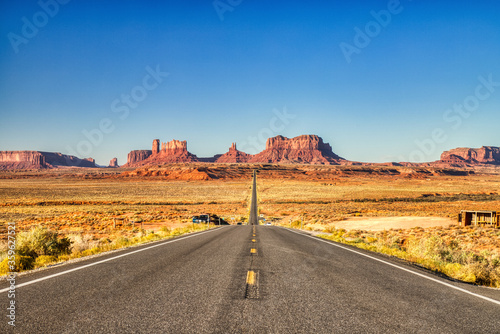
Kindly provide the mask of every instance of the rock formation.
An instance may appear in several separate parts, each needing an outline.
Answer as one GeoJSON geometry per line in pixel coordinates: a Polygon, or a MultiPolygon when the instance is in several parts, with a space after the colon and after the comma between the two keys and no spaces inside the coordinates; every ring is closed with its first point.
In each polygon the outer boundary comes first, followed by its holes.
{"type": "Polygon", "coordinates": [[[114,168],[119,167],[118,162],[116,157],[112,159],[111,159],[108,167],[110,167],[114,168]]]}
{"type": "Polygon", "coordinates": [[[161,143],[161,151],[157,154],[152,156],[148,159],[151,162],[159,164],[166,163],[198,162],[198,160],[196,156],[187,151],[187,141],[172,140],[172,141],[165,143],[161,143]]]}
{"type": "Polygon", "coordinates": [[[127,165],[133,165],[143,161],[152,155],[152,151],[150,150],[133,150],[128,154],[127,159],[127,165]]]}
{"type": "Polygon", "coordinates": [[[47,167],[45,160],[45,158],[41,152],[35,151],[0,151],[0,169],[38,169],[47,167]]]}
{"type": "Polygon", "coordinates": [[[81,159],[77,157],[69,155],[65,155],[60,153],[46,152],[39,152],[44,156],[46,164],[50,167],[62,166],[79,167],[96,167],[95,160],[91,158],[81,159]]]}
{"type": "Polygon", "coordinates": [[[187,151],[187,141],[172,140],[172,141],[165,143],[161,143],[161,150],[159,150],[160,146],[160,141],[156,138],[153,142],[153,146],[151,151],[145,150],[131,151],[128,156],[126,167],[139,166],[154,164],[179,163],[190,162],[198,162],[199,160],[196,156],[187,151]]]}
{"type": "Polygon", "coordinates": [[[96,167],[94,159],[90,158],[85,159],[81,159],[74,156],[51,152],[29,151],[0,151],[0,170],[21,169],[35,169],[59,167],[65,166],[74,167],[96,167]]]}
{"type": "MultiPolygon", "coordinates": [[[[207,158],[199,158],[188,151],[186,141],[173,140],[162,144],[158,138],[153,141],[151,150],[134,150],[129,153],[125,167],[137,167],[175,163],[189,163],[193,162],[210,163],[244,163],[271,164],[276,163],[287,164],[308,164],[376,166],[437,167],[445,168],[454,167],[468,167],[493,165],[500,166],[500,147],[484,146],[480,148],[457,148],[444,152],[439,161],[424,163],[412,163],[408,162],[377,164],[355,162],[346,160],[333,153],[331,146],[316,135],[304,135],[289,139],[280,135],[267,140],[265,150],[255,155],[251,155],[238,150],[234,142],[227,153],[207,158]]],[[[74,156],[51,152],[31,151],[0,151],[0,170],[21,169],[34,169],[64,167],[97,167],[93,158],[80,159],[74,156]]],[[[109,167],[119,167],[117,158],[113,158],[109,163],[109,167]]]]}
{"type": "Polygon", "coordinates": [[[291,139],[280,136],[267,139],[266,148],[263,152],[255,155],[251,155],[238,150],[235,143],[232,144],[228,152],[222,155],[216,155],[211,158],[199,158],[187,151],[187,141],[172,140],[166,143],[161,143],[161,150],[159,140],[155,138],[151,151],[140,150],[130,152],[125,166],[130,167],[135,167],[156,164],[195,162],[218,163],[286,163],[319,164],[337,164],[344,163],[346,160],[333,153],[330,145],[326,143],[319,137],[315,135],[303,135],[291,139]]]}
{"type": "Polygon", "coordinates": [[[230,147],[228,152],[216,158],[215,162],[220,163],[245,163],[249,161],[251,159],[252,155],[245,153],[236,149],[236,143],[232,143],[231,147],[230,147]]]}
{"type": "Polygon", "coordinates": [[[249,161],[252,163],[295,163],[318,164],[338,164],[346,159],[344,159],[333,153],[331,146],[323,141],[319,136],[313,135],[303,135],[290,139],[282,136],[278,136],[268,139],[266,143],[266,149],[260,153],[253,156],[249,161]]]}
{"type": "Polygon", "coordinates": [[[155,155],[159,153],[160,144],[160,140],[159,139],[155,139],[154,141],[153,139],[152,150],[152,154],[155,155]]]}
{"type": "Polygon", "coordinates": [[[166,143],[162,143],[161,148],[161,152],[159,152],[163,155],[182,155],[186,153],[187,151],[187,141],[172,140],[172,141],[166,143]]]}
{"type": "Polygon", "coordinates": [[[441,154],[441,160],[437,163],[445,163],[457,166],[466,165],[474,165],[483,164],[500,165],[500,147],[484,146],[478,149],[470,148],[458,148],[447,151],[441,154]]]}

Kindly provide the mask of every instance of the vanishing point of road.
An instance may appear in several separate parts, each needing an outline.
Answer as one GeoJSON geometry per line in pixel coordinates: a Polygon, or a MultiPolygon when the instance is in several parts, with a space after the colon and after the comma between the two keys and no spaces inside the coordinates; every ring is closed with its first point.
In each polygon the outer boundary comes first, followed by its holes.
{"type": "Polygon", "coordinates": [[[258,207],[257,200],[257,171],[255,170],[253,171],[252,186],[251,201],[249,219],[249,225],[259,225],[258,207]]]}
{"type": "Polygon", "coordinates": [[[1,333],[301,333],[500,333],[500,291],[451,281],[398,260],[316,238],[300,231],[279,227],[258,225],[255,174],[252,195],[254,199],[248,226],[228,226],[111,253],[79,262],[66,264],[20,276],[16,279],[16,328],[7,325],[7,281],[0,281],[1,333]]]}

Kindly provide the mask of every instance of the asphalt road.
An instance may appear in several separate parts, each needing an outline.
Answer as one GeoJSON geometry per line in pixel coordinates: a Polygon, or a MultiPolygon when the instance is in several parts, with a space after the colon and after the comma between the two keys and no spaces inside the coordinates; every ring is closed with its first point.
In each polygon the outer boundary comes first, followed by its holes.
{"type": "MultiPolygon", "coordinates": [[[[395,260],[323,241],[295,231],[273,226],[228,226],[186,237],[125,250],[79,263],[65,265],[16,278],[16,333],[500,333],[500,291],[451,282],[395,260]]],[[[7,313],[7,285],[4,280],[0,285],[0,302],[2,312],[7,313]]],[[[12,332],[3,314],[0,332],[12,332]]]]}
{"type": "Polygon", "coordinates": [[[256,184],[257,177],[256,172],[254,169],[253,176],[252,188],[251,201],[249,219],[249,225],[259,225],[258,207],[257,192],[257,182],[256,184]]]}

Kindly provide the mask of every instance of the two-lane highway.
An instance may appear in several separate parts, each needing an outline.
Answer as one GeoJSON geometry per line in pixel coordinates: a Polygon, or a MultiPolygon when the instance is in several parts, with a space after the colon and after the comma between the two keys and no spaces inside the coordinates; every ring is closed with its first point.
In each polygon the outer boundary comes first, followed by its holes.
{"type": "MultiPolygon", "coordinates": [[[[228,226],[172,242],[160,242],[156,247],[146,246],[109,255],[115,259],[17,288],[16,332],[23,333],[288,333],[381,333],[498,333],[500,326],[500,305],[459,291],[400,269],[305,235],[279,227],[255,226],[255,234],[252,226],[228,226]],[[249,268],[258,272],[258,298],[246,298],[249,268]],[[256,254],[251,253],[251,248],[258,249],[256,254]],[[134,251],[130,255],[115,257],[134,251]]],[[[18,278],[18,285],[56,273],[83,266],[98,259],[51,269],[18,278]]],[[[451,284],[499,301],[500,291],[453,283],[451,284]]],[[[423,271],[380,257],[397,265],[424,275],[430,275],[423,271]]],[[[7,305],[6,293],[2,291],[1,304],[7,305]]],[[[5,319],[0,328],[9,329],[5,319]]],[[[7,283],[2,282],[0,289],[5,288],[7,283]]]]}

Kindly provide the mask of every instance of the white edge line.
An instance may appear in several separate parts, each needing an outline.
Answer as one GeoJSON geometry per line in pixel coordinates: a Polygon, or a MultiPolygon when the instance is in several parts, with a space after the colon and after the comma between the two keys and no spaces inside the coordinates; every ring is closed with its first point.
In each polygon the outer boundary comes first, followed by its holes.
{"type": "MultiPolygon", "coordinates": [[[[183,237],[165,241],[163,242],[159,241],[157,244],[144,248],[130,252],[106,259],[85,265],[58,273],[43,277],[30,281],[16,285],[15,286],[16,289],[52,278],[83,269],[110,261],[133,254],[171,243],[187,239],[193,237],[201,235],[207,233],[219,230],[218,228],[193,234],[183,237]]],[[[0,293],[2,293],[10,290],[10,286],[9,288],[0,289],[0,293]]]]}
{"type": "Polygon", "coordinates": [[[484,296],[480,295],[437,279],[423,274],[394,264],[358,251],[354,250],[332,241],[328,241],[324,239],[317,237],[312,236],[298,232],[288,228],[286,229],[294,233],[314,239],[328,244],[357,254],[388,265],[421,277],[435,282],[451,288],[487,301],[500,305],[500,301],[484,296]]]}

